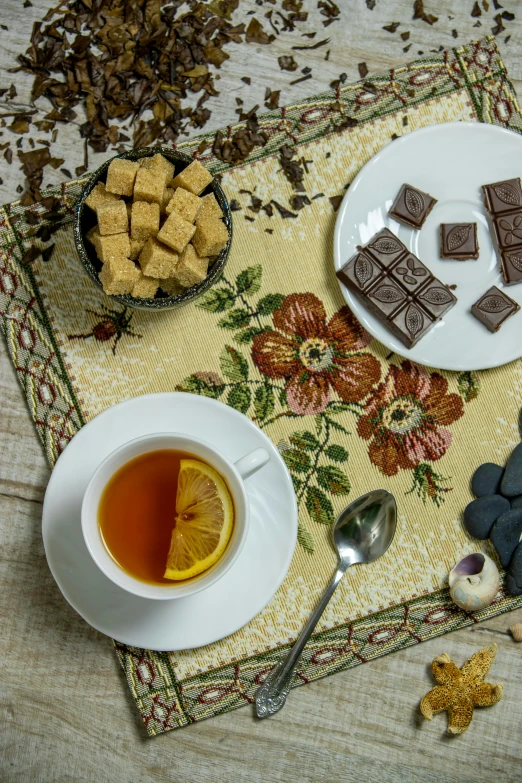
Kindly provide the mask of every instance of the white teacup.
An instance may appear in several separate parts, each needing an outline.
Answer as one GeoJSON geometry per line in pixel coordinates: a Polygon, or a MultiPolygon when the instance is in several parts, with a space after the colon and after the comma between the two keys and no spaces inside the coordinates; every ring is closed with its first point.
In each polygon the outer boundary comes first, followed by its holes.
{"type": "Polygon", "coordinates": [[[249,504],[243,481],[270,461],[270,454],[263,448],[256,449],[235,462],[231,462],[213,447],[198,439],[175,433],[159,433],[134,439],[112,452],[99,466],[91,478],[84,495],[81,512],[82,531],[88,551],[99,568],[106,576],[124,590],[142,597],[154,599],[173,599],[191,595],[209,587],[222,577],[231,567],[239,555],[246,540],[250,523],[249,504]],[[131,576],[116,563],[103,542],[98,522],[98,510],[103,491],[116,472],[129,461],[145,453],[167,449],[186,452],[209,463],[223,476],[231,493],[235,512],[233,533],[225,552],[215,565],[202,574],[187,582],[163,586],[146,583],[131,576]]]}

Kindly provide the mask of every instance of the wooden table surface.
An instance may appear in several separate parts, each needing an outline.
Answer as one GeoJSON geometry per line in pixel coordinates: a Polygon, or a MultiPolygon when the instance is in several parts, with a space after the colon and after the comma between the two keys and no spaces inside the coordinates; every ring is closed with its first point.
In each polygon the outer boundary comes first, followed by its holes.
{"type": "MultiPolygon", "coordinates": [[[[0,780],[4,783],[87,781],[127,782],[278,781],[289,783],[308,781],[389,781],[438,783],[522,781],[520,729],[522,718],[522,646],[514,643],[507,631],[509,625],[522,619],[522,610],[396,653],[293,691],[283,712],[260,723],[248,707],[148,740],[109,640],[89,627],[64,601],[46,565],[40,530],[41,509],[49,472],[3,343],[0,339],[0,722],[0,780]],[[494,642],[500,647],[489,680],[504,683],[505,700],[493,708],[477,710],[470,730],[460,738],[447,736],[445,714],[427,723],[418,712],[419,700],[433,685],[428,665],[435,656],[447,651],[460,666],[478,648],[494,642]]],[[[311,66],[313,78],[299,85],[288,86],[297,74],[280,71],[276,58],[296,42],[296,33],[280,35],[270,46],[229,46],[231,57],[220,70],[219,95],[205,104],[213,112],[206,129],[221,127],[235,117],[236,97],[242,97],[246,108],[263,103],[265,88],[281,89],[281,106],[322,90],[343,71],[350,82],[358,78],[358,63],[365,61],[372,74],[434,50],[488,35],[495,23],[493,0],[479,18],[471,16],[474,0],[425,0],[425,10],[440,17],[434,26],[413,18],[413,0],[377,0],[372,11],[363,0],[338,0],[342,20],[324,29],[316,0],[304,0],[310,19],[299,28],[331,39],[329,61],[324,61],[325,49],[294,53],[300,67],[311,66]],[[401,22],[396,34],[381,29],[392,22],[401,22]],[[409,52],[398,35],[410,30],[409,52]],[[249,88],[240,80],[245,74],[253,78],[249,88]]],[[[6,72],[28,45],[31,26],[52,4],[47,0],[32,0],[33,6],[23,10],[21,0],[2,0],[2,23],[6,24],[0,50],[1,86],[17,85],[14,109],[29,104],[31,78],[6,72]]],[[[522,30],[522,1],[506,0],[503,8],[515,14],[498,41],[516,88],[522,86],[522,61],[519,54],[522,30]]],[[[71,171],[84,161],[76,123],[61,129],[53,150],[71,171]]],[[[17,186],[23,182],[16,156],[11,167],[0,157],[1,200],[14,200],[17,186]]],[[[242,0],[233,19],[249,21],[249,10],[262,20],[267,8],[242,0]]],[[[45,185],[60,181],[59,171],[51,180],[46,171],[45,185]]],[[[91,155],[90,166],[107,155],[91,155]]],[[[2,142],[11,136],[5,129],[2,142]]]]}

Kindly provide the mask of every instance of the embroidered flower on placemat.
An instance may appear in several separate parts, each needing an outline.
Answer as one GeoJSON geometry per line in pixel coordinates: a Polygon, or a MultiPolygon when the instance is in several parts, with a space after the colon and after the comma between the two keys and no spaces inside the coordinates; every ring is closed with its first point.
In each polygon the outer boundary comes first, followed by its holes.
{"type": "Polygon", "coordinates": [[[274,331],[266,331],[254,337],[252,352],[253,361],[261,372],[270,378],[286,378],[286,393],[289,409],[299,415],[311,415],[320,413],[326,409],[333,388],[344,402],[356,402],[362,400],[380,378],[381,368],[376,358],[367,353],[358,353],[372,341],[370,336],[355,319],[348,307],[342,307],[328,322],[323,304],[313,293],[287,295],[281,305],[273,314],[274,331]]]}
{"type": "Polygon", "coordinates": [[[407,360],[399,367],[392,365],[386,378],[367,400],[358,423],[358,434],[370,442],[369,449],[370,459],[386,476],[396,475],[400,469],[414,469],[424,461],[434,461],[440,459],[451,445],[452,433],[444,427],[453,423],[463,415],[464,408],[460,395],[447,393],[449,383],[438,373],[431,373],[407,360]]]}

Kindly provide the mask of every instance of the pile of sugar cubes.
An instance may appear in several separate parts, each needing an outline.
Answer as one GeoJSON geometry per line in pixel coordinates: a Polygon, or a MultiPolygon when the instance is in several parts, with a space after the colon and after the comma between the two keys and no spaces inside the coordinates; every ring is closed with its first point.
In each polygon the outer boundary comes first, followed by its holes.
{"type": "Polygon", "coordinates": [[[175,166],[159,153],[136,162],[120,158],[114,159],[108,167],[106,183],[97,183],[84,203],[97,213],[97,225],[86,234],[87,238],[93,245],[102,266],[99,278],[106,294],[130,294],[135,297],[149,299],[154,298],[159,288],[168,295],[175,295],[205,279],[213,256],[218,255],[228,242],[228,231],[222,220],[223,214],[213,193],[199,197],[212,180],[212,176],[202,164],[195,160],[175,177],[175,166]]]}

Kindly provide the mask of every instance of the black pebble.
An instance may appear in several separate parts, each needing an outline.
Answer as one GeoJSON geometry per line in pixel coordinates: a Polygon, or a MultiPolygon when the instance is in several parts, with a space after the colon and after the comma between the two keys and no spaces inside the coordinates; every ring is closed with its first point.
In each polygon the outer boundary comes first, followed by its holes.
{"type": "Polygon", "coordinates": [[[510,504],[507,499],[499,495],[488,495],[477,499],[468,504],[464,512],[464,525],[468,533],[472,536],[478,539],[484,539],[488,538],[492,527],[499,516],[510,510],[510,504]]]}
{"type": "Polygon", "coordinates": [[[514,509],[522,509],[522,495],[521,495],[514,498],[511,498],[511,508],[514,509]]]}
{"type": "Polygon", "coordinates": [[[522,543],[519,543],[512,557],[506,577],[505,584],[505,588],[510,595],[518,595],[522,594],[522,543]]]}
{"type": "Polygon", "coordinates": [[[502,479],[500,492],[507,497],[514,497],[522,494],[522,443],[515,447],[510,457],[506,466],[504,475],[502,479]]]}
{"type": "Polygon", "coordinates": [[[508,566],[512,555],[518,545],[522,531],[522,509],[512,509],[499,517],[492,527],[490,534],[490,538],[499,556],[500,562],[505,569],[508,566]]]}
{"type": "Polygon", "coordinates": [[[483,496],[497,494],[499,490],[500,485],[504,472],[504,468],[493,463],[484,463],[478,467],[473,475],[471,485],[474,495],[478,498],[483,496]]]}

